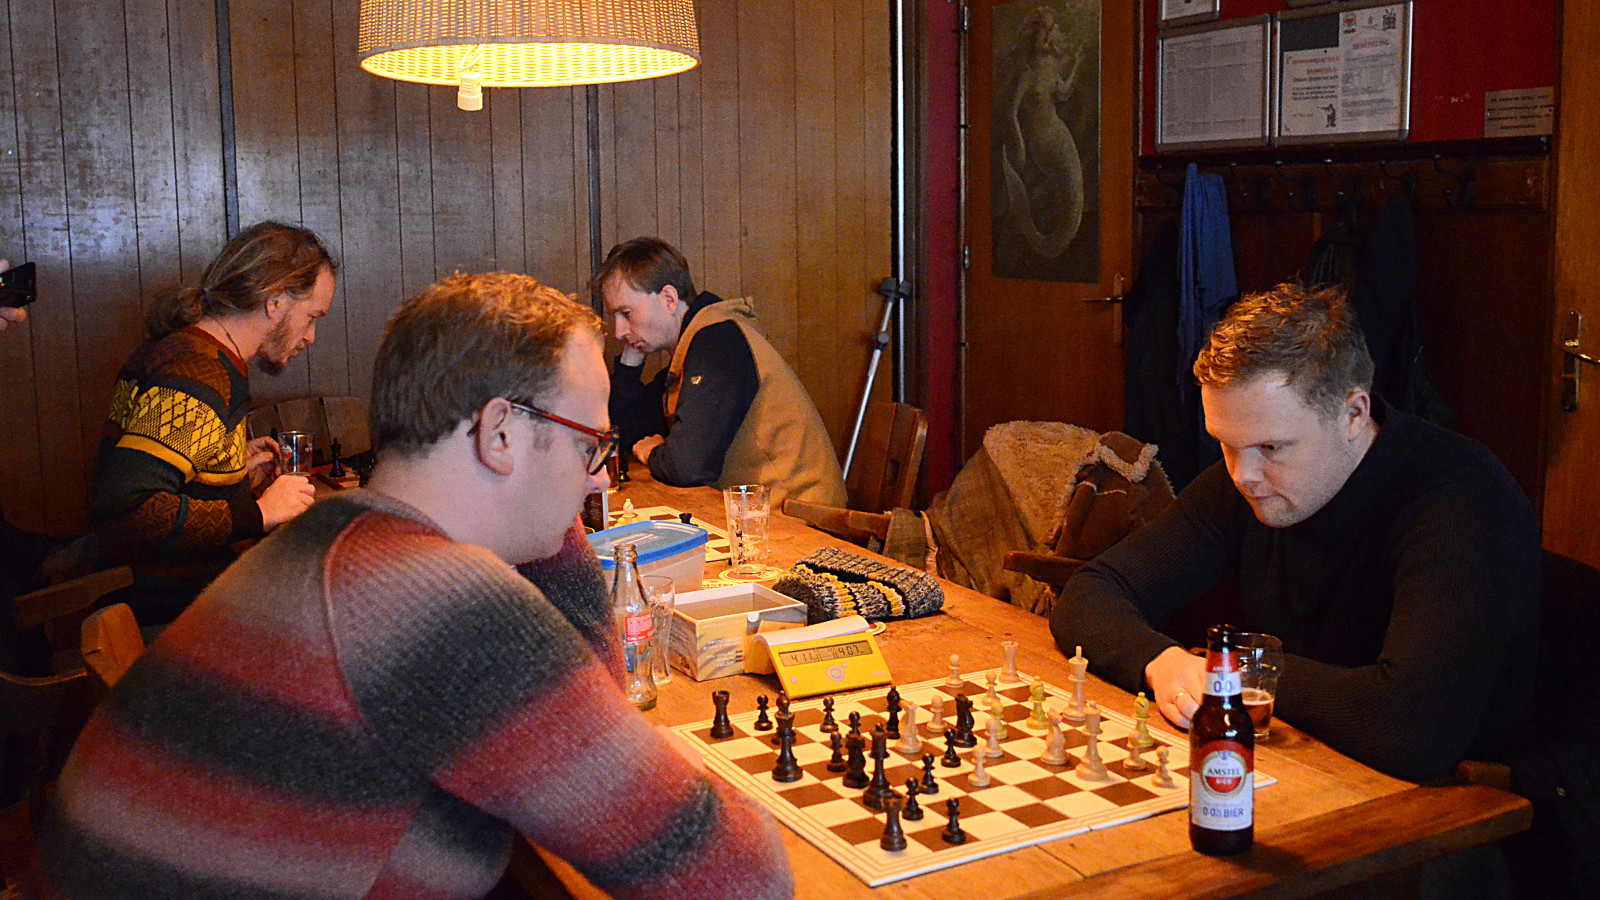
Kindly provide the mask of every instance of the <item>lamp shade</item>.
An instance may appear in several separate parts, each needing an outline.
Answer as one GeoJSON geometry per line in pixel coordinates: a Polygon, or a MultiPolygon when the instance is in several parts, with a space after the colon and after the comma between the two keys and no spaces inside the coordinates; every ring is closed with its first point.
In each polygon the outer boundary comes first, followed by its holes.
{"type": "Polygon", "coordinates": [[[637,80],[679,73],[698,65],[700,52],[693,0],[360,0],[358,55],[361,67],[374,74],[405,81],[444,85],[480,83],[482,87],[564,86],[637,80]]]}

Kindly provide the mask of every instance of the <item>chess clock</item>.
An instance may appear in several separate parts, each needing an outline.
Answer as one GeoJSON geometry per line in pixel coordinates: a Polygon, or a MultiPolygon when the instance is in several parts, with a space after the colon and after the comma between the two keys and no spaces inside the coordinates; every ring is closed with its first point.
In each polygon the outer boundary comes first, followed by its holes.
{"type": "Polygon", "coordinates": [[[890,683],[891,679],[887,664],[872,634],[865,631],[806,638],[803,633],[811,629],[792,629],[759,636],[759,641],[768,651],[780,684],[790,697],[797,698],[851,690],[890,683]]]}

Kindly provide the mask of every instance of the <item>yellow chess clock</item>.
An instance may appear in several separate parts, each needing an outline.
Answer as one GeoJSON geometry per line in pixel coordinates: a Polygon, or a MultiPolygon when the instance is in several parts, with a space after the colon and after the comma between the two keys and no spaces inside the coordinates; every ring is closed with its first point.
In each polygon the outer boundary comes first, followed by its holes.
{"type": "Polygon", "coordinates": [[[872,634],[868,633],[865,620],[857,616],[831,622],[758,635],[755,643],[767,654],[783,690],[793,698],[840,692],[889,683],[892,679],[886,662],[872,634]]]}

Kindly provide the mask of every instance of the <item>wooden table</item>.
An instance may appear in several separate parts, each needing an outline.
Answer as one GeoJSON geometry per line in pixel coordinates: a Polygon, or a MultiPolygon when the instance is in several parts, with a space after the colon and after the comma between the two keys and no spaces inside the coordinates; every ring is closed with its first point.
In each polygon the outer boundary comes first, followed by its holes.
{"type": "MultiPolygon", "coordinates": [[[[1096,896],[1113,898],[1262,896],[1295,897],[1370,879],[1459,849],[1493,841],[1530,827],[1531,805],[1518,796],[1478,785],[1422,787],[1380,774],[1279,721],[1270,739],[1257,745],[1257,765],[1278,778],[1278,784],[1257,791],[1255,846],[1245,854],[1221,860],[1190,850],[1185,813],[1169,813],[870,888],[789,829],[783,829],[800,896],[943,898],[954,900],[1096,896]]],[[[1055,684],[1068,684],[1067,657],[1056,649],[1044,619],[946,581],[943,613],[922,619],[892,622],[877,640],[898,682],[907,683],[945,676],[951,652],[981,668],[1001,664],[1001,640],[1019,642],[1018,667],[1055,684]]],[[[729,690],[733,709],[753,709],[756,694],[777,692],[773,676],[737,676],[700,684],[677,672],[647,717],[669,726],[711,718],[710,690],[729,690]]],[[[631,498],[636,507],[670,505],[720,527],[724,521],[720,493],[708,488],[679,489],[655,483],[646,472],[612,494],[613,510],[631,498]]],[[[774,513],[769,530],[771,562],[784,567],[818,548],[842,543],[798,520],[774,513]]],[[[1131,714],[1132,697],[1119,689],[1091,677],[1087,696],[1106,707],[1131,714]]],[[[599,896],[561,862],[550,863],[577,896],[599,896]]],[[[707,577],[716,575],[721,563],[708,566],[707,577]]]]}

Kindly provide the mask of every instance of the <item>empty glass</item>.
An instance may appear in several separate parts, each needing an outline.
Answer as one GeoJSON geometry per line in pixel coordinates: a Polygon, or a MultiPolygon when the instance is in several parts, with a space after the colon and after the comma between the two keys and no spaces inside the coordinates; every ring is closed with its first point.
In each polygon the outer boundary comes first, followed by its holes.
{"type": "Polygon", "coordinates": [[[652,662],[652,677],[657,686],[669,683],[672,677],[668,656],[675,603],[675,582],[671,576],[661,575],[641,576],[646,600],[652,610],[654,650],[652,662]]]}
{"type": "Polygon", "coordinates": [[[726,578],[742,581],[759,581],[777,577],[782,571],[764,564],[767,550],[768,526],[770,515],[770,489],[763,485],[738,485],[723,489],[723,493],[732,567],[722,574],[726,578]]]}

